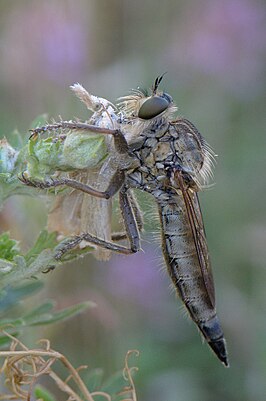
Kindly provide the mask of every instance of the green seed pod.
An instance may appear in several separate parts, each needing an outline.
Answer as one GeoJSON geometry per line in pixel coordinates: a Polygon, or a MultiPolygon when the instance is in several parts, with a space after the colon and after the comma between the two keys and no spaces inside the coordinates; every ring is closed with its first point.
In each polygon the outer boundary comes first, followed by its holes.
{"type": "Polygon", "coordinates": [[[62,160],[62,155],[63,145],[61,141],[55,141],[50,136],[49,138],[34,140],[36,139],[30,139],[28,143],[27,169],[30,173],[30,175],[35,176],[50,174],[53,174],[57,170],[66,170],[68,166],[64,166],[64,160],[62,160]]]}
{"type": "Polygon", "coordinates": [[[107,148],[104,137],[97,134],[79,133],[73,132],[68,134],[64,142],[63,151],[63,159],[65,164],[70,166],[74,169],[83,169],[96,167],[99,163],[107,154],[107,148]]]}

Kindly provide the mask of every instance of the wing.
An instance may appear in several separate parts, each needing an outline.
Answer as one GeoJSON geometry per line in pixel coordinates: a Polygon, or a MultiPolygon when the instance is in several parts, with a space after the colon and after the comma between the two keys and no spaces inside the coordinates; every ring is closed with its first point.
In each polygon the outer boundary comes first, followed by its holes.
{"type": "Polygon", "coordinates": [[[194,241],[201,271],[205,286],[210,300],[213,307],[215,307],[215,296],[214,285],[210,260],[205,231],[199,202],[197,193],[186,188],[187,185],[185,183],[181,171],[175,171],[175,177],[181,190],[186,208],[190,226],[192,231],[194,241]]]}
{"type": "MultiPolygon", "coordinates": [[[[73,190],[69,192],[56,196],[52,208],[49,213],[47,226],[49,231],[56,231],[64,236],[77,235],[89,232],[89,233],[107,241],[111,241],[112,200],[100,199],[77,190],[73,190]]],[[[99,169],[95,168],[89,170],[84,173],[78,172],[74,172],[71,177],[79,181],[92,184],[98,189],[96,181],[99,175],[99,169]]],[[[97,247],[92,254],[99,260],[109,260],[111,256],[111,251],[97,247]]],[[[84,247],[88,245],[85,241],[79,246],[84,247]]]]}

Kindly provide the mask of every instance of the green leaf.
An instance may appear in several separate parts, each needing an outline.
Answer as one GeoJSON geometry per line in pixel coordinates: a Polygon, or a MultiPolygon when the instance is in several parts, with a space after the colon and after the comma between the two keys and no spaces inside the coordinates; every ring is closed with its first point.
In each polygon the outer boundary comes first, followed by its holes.
{"type": "Polygon", "coordinates": [[[8,135],[8,139],[12,146],[17,149],[21,149],[25,143],[25,137],[22,137],[21,133],[16,129],[15,129],[8,135]]]}
{"type": "Polygon", "coordinates": [[[0,259],[0,275],[3,277],[9,273],[16,268],[16,264],[15,262],[11,262],[5,259],[0,259]]]}
{"type": "MultiPolygon", "coordinates": [[[[69,262],[84,254],[87,254],[95,250],[96,249],[90,246],[88,246],[84,248],[78,248],[78,247],[69,251],[63,255],[60,259],[60,262],[69,262]]],[[[59,245],[59,246],[55,248],[55,251],[58,252],[64,244],[62,243],[66,240],[63,240],[59,245]]]]}
{"type": "Polygon", "coordinates": [[[91,246],[81,249],[77,247],[66,253],[60,260],[55,259],[55,255],[64,247],[69,238],[64,239],[58,243],[57,238],[57,232],[48,233],[45,229],[40,234],[31,250],[24,256],[19,254],[18,242],[9,238],[9,234],[5,233],[0,236],[0,256],[2,251],[2,258],[0,258],[0,287],[4,288],[9,285],[13,285],[21,281],[21,280],[34,277],[41,272],[49,271],[64,262],[68,262],[79,257],[80,256],[94,250],[91,246]]]}
{"type": "Polygon", "coordinates": [[[0,237],[0,258],[3,259],[10,261],[13,261],[14,257],[14,256],[18,255],[20,250],[19,248],[18,241],[11,239],[9,233],[3,233],[0,237]]]}
{"type": "Polygon", "coordinates": [[[3,173],[9,173],[13,171],[18,154],[18,153],[8,142],[5,137],[1,139],[0,140],[0,172],[3,173]]]}
{"type": "Polygon", "coordinates": [[[46,314],[52,310],[56,304],[52,301],[49,300],[44,303],[38,306],[32,310],[28,313],[23,316],[24,320],[29,321],[33,320],[33,321],[37,318],[35,317],[39,318],[42,315],[46,314]]]}
{"type": "Polygon", "coordinates": [[[17,299],[22,299],[38,292],[44,287],[44,285],[41,281],[35,280],[34,281],[28,282],[18,286],[14,287],[10,289],[11,294],[14,294],[17,299]]]}
{"type": "Polygon", "coordinates": [[[14,328],[29,326],[44,325],[66,320],[84,311],[89,307],[94,307],[96,303],[90,302],[86,302],[80,303],[70,307],[57,311],[51,311],[55,304],[51,301],[47,301],[32,310],[26,314],[18,318],[2,318],[0,321],[0,328],[4,328],[8,326],[12,326],[14,328]]]}
{"type": "Polygon", "coordinates": [[[116,396],[118,391],[121,391],[122,387],[123,389],[125,385],[125,380],[124,378],[123,371],[118,371],[109,377],[103,384],[101,388],[101,391],[107,392],[109,394],[113,397],[115,397],[116,396]]]}
{"type": "Polygon", "coordinates": [[[88,389],[90,389],[91,392],[101,389],[103,380],[104,373],[103,369],[97,368],[89,371],[85,371],[86,378],[84,380],[88,389]]]}
{"type": "Polygon", "coordinates": [[[42,114],[36,117],[32,122],[30,126],[30,129],[34,129],[38,127],[45,126],[43,125],[47,124],[48,116],[49,115],[45,113],[43,114],[42,114]]]}
{"type": "Polygon", "coordinates": [[[56,401],[56,400],[52,394],[46,389],[42,386],[40,385],[36,385],[34,389],[34,394],[36,398],[41,400],[44,401],[56,401]]]}
{"type": "Polygon", "coordinates": [[[32,194],[32,188],[26,186],[21,183],[18,179],[16,175],[9,173],[0,173],[0,208],[1,208],[5,200],[9,197],[13,195],[24,195],[22,194],[28,195],[32,194]]]}
{"type": "MultiPolygon", "coordinates": [[[[6,335],[0,335],[0,348],[5,348],[11,343],[12,339],[6,335]]],[[[15,331],[15,333],[13,328],[12,336],[17,337],[18,337],[19,333],[18,331],[15,331]]],[[[6,331],[11,331],[6,328],[5,327],[6,331]]]]}
{"type": "Polygon", "coordinates": [[[35,281],[14,287],[9,286],[4,288],[0,293],[0,311],[4,311],[13,307],[13,306],[17,306],[18,302],[23,299],[39,291],[43,288],[43,283],[39,281],[35,280],[35,281]]]}
{"type": "Polygon", "coordinates": [[[5,329],[6,327],[10,327],[17,328],[23,326],[27,326],[22,318],[4,318],[6,319],[1,319],[0,324],[0,328],[5,329]]]}
{"type": "Polygon", "coordinates": [[[25,255],[25,259],[28,263],[29,262],[33,260],[44,250],[49,249],[53,249],[58,243],[56,239],[58,233],[54,232],[50,233],[48,231],[44,230],[39,234],[39,235],[34,245],[30,251],[25,255]]]}
{"type": "Polygon", "coordinates": [[[35,316],[35,318],[34,319],[26,320],[27,324],[32,326],[36,325],[40,325],[49,324],[65,320],[70,318],[82,312],[88,308],[90,307],[94,307],[95,303],[91,302],[87,301],[89,302],[84,302],[64,309],[57,312],[49,313],[44,314],[40,316],[35,316]]]}

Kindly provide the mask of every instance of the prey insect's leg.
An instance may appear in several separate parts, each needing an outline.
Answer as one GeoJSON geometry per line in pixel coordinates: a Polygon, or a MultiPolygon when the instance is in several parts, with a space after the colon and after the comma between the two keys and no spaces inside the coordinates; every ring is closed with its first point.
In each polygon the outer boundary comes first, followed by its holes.
{"type": "Polygon", "coordinates": [[[104,128],[89,124],[85,123],[69,121],[61,121],[58,123],[50,124],[30,130],[32,133],[30,138],[34,137],[39,134],[45,133],[51,131],[55,131],[61,129],[66,129],[84,131],[90,131],[88,132],[103,134],[108,135],[112,135],[114,139],[114,143],[115,149],[118,153],[122,154],[126,154],[129,150],[127,142],[122,132],[118,129],[112,129],[104,128]]]}
{"type": "MultiPolygon", "coordinates": [[[[139,231],[142,231],[144,226],[143,217],[138,203],[136,198],[132,192],[133,191],[127,190],[128,201],[131,205],[137,225],[139,231]]],[[[114,241],[118,241],[123,240],[128,238],[127,233],[125,232],[120,232],[116,233],[113,233],[112,236],[112,240],[114,241]]]]}
{"type": "Polygon", "coordinates": [[[133,210],[130,203],[126,190],[123,187],[119,195],[120,195],[120,204],[122,215],[124,221],[125,227],[127,233],[127,237],[130,243],[130,247],[127,247],[103,240],[92,235],[88,233],[81,234],[65,241],[57,250],[55,257],[55,259],[60,259],[65,253],[74,248],[80,243],[85,240],[86,241],[97,246],[119,253],[127,255],[137,252],[140,248],[140,241],[138,229],[133,210]]]}
{"type": "Polygon", "coordinates": [[[106,191],[99,191],[93,188],[88,185],[76,180],[66,178],[45,180],[43,181],[36,180],[32,180],[26,177],[24,173],[19,178],[24,184],[42,189],[50,188],[64,185],[86,193],[99,198],[108,199],[112,197],[121,187],[124,181],[124,171],[117,171],[112,178],[106,191]]]}

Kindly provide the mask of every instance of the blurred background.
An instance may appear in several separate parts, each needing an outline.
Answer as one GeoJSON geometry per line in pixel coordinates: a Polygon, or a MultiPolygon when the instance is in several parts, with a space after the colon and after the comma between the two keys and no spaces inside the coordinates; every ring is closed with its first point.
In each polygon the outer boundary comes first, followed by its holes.
{"type": "MultiPolygon", "coordinates": [[[[265,76],[266,46],[266,3],[258,0],[167,0],[163,1],[91,0],[62,1],[0,0],[0,125],[1,137],[16,129],[28,136],[27,129],[37,114],[48,113],[50,117],[70,119],[76,116],[84,119],[88,117],[86,109],[70,92],[69,85],[79,81],[91,92],[113,101],[137,86],[150,87],[157,76],[167,71],[161,87],[173,96],[179,108],[179,113],[193,122],[218,155],[215,171],[215,186],[200,195],[214,273],[218,313],[227,339],[231,368],[226,370],[203,343],[195,326],[184,314],[180,302],[169,289],[170,280],[164,270],[157,227],[153,223],[150,204],[144,198],[141,203],[146,216],[146,233],[143,237],[143,253],[128,257],[114,255],[109,263],[99,263],[91,256],[60,268],[44,277],[45,289],[40,296],[55,298],[60,308],[86,299],[95,301],[98,307],[67,322],[40,329],[25,331],[25,340],[30,347],[40,337],[48,336],[54,348],[66,354],[75,365],[88,364],[89,368],[102,367],[107,377],[122,367],[127,349],[138,349],[142,354],[135,363],[140,367],[136,379],[138,399],[144,401],[258,401],[266,399],[266,268],[266,218],[265,203],[266,193],[265,76]]],[[[1,231],[7,230],[27,248],[31,246],[39,231],[46,223],[46,208],[44,200],[21,197],[10,198],[1,213],[1,231]]]]}

